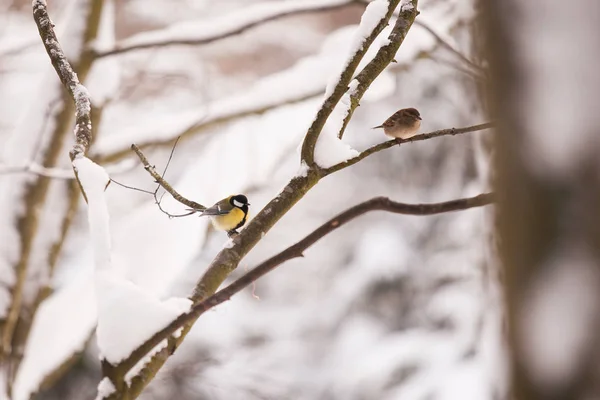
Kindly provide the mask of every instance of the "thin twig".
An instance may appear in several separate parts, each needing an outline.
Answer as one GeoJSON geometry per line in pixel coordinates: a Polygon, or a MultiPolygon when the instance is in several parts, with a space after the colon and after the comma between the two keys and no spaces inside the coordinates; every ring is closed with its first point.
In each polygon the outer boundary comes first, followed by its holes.
{"type": "Polygon", "coordinates": [[[193,306],[189,312],[181,315],[134,350],[130,355],[120,366],[126,371],[130,369],[156,346],[186,324],[196,319],[206,311],[228,300],[247,286],[286,261],[303,256],[303,252],[322,238],[357,217],[371,211],[378,210],[399,214],[420,216],[431,215],[463,210],[487,205],[494,202],[494,195],[490,192],[469,198],[464,198],[441,203],[423,204],[408,204],[395,202],[385,197],[377,197],[354,206],[331,219],[298,242],[260,264],[226,287],[193,306]]]}
{"type": "Polygon", "coordinates": [[[193,201],[189,200],[178,193],[161,175],[157,173],[155,167],[150,165],[146,157],[136,145],[132,143],[131,148],[137,155],[141,161],[145,168],[160,186],[164,188],[174,199],[183,204],[195,210],[201,211],[207,208],[200,204],[193,201]]]}
{"type": "Polygon", "coordinates": [[[178,136],[175,141],[173,145],[167,162],[164,169],[161,177],[164,178],[165,175],[172,159],[175,149],[181,137],[182,136],[178,136]]]}
{"type": "Polygon", "coordinates": [[[485,69],[472,61],[466,56],[458,50],[456,49],[439,35],[438,33],[427,24],[419,20],[414,23],[423,28],[429,33],[444,47],[459,58],[466,64],[472,68],[480,72],[485,69]]]}
{"type": "Polygon", "coordinates": [[[451,128],[420,134],[405,140],[400,141],[394,139],[375,145],[361,152],[359,155],[329,167],[321,170],[322,175],[325,176],[355,164],[374,153],[390,148],[394,146],[412,142],[420,141],[443,136],[461,134],[484,130],[493,127],[493,123],[483,123],[485,124],[476,125],[463,128],[451,128]]]}
{"type": "Polygon", "coordinates": [[[132,190],[137,191],[151,195],[154,195],[154,192],[149,191],[131,186],[126,185],[119,182],[111,178],[110,177],[110,181],[124,188],[132,190]]]}

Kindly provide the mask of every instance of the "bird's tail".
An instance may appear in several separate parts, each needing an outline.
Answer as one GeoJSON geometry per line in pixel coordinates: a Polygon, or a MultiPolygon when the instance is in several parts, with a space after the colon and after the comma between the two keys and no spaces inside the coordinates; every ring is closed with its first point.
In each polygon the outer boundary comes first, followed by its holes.
{"type": "Polygon", "coordinates": [[[377,126],[370,129],[373,129],[383,128],[383,125],[379,125],[381,126],[377,126]]]}

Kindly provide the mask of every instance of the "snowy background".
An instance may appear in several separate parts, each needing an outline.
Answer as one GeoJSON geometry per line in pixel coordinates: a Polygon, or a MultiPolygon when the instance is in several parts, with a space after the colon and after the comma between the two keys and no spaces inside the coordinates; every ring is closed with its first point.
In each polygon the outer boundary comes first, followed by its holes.
{"type": "MultiPolygon", "coordinates": [[[[185,341],[140,398],[151,399],[493,399],[503,392],[504,380],[498,291],[488,249],[489,210],[475,209],[446,215],[417,217],[371,213],[338,230],[309,249],[304,259],[288,262],[228,302],[203,315],[185,341]]],[[[153,191],[153,182],[127,147],[134,142],[142,145],[151,163],[163,170],[175,138],[184,132],[165,177],[182,195],[208,205],[232,193],[247,193],[254,214],[299,170],[298,146],[322,99],[326,83],[342,66],[364,7],[360,2],[293,0],[260,2],[247,0],[137,0],[106,2],[99,35],[93,46],[100,52],[113,47],[115,41],[123,46],[210,33],[278,10],[329,4],[336,8],[278,19],[208,45],[155,47],[98,58],[85,82],[95,105],[104,107],[90,157],[105,166],[115,181],[153,191]]],[[[39,306],[14,379],[14,400],[28,399],[44,378],[74,353],[83,350],[62,378],[40,392],[36,399],[92,399],[101,376],[94,330],[97,317],[92,278],[93,266],[85,204],[80,202],[53,268],[49,268],[49,250],[63,227],[68,201],[69,160],[66,149],[60,155],[46,201],[42,204],[23,292],[24,303],[35,303],[40,287],[52,287],[52,294],[39,306]]],[[[446,201],[487,191],[488,167],[481,132],[420,142],[381,152],[322,181],[274,227],[245,259],[230,279],[298,240],[343,209],[379,194],[406,203],[446,201]]],[[[14,268],[19,238],[18,215],[28,208],[18,187],[36,177],[20,166],[41,165],[53,114],[61,107],[58,81],[37,34],[28,1],[0,1],[0,312],[5,317],[11,304],[11,290],[17,279],[14,268]]],[[[373,83],[349,125],[343,140],[359,151],[386,139],[382,132],[371,130],[399,108],[416,107],[422,112],[422,132],[485,122],[475,81],[458,58],[438,43],[430,32],[414,24],[392,65],[373,83]]],[[[156,208],[152,196],[111,184],[106,192],[111,220],[113,260],[125,277],[161,298],[189,295],[202,272],[228,239],[197,217],[170,219],[156,208]]],[[[477,11],[469,0],[420,0],[418,18],[467,55],[472,51],[471,27],[477,11]]],[[[68,57],[77,57],[77,44],[69,45],[69,36],[81,35],[81,1],[55,0],[49,9],[68,57]]],[[[174,214],[185,209],[165,195],[162,205],[174,214]]],[[[68,134],[65,149],[73,143],[68,134]]]]}

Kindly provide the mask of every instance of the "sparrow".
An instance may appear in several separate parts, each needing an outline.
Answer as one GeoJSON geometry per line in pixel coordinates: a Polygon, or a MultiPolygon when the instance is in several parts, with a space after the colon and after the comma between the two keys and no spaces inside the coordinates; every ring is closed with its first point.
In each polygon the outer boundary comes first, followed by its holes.
{"type": "Polygon", "coordinates": [[[415,135],[418,131],[421,125],[421,117],[419,111],[414,108],[406,108],[398,111],[390,117],[381,125],[372,128],[372,129],[383,128],[385,134],[390,137],[398,139],[407,139],[415,135]]]}
{"type": "Polygon", "coordinates": [[[237,234],[237,229],[241,228],[246,222],[250,205],[246,196],[242,194],[238,194],[223,199],[212,206],[202,211],[201,216],[209,216],[213,225],[217,230],[226,231],[229,237],[231,237],[237,234]]]}

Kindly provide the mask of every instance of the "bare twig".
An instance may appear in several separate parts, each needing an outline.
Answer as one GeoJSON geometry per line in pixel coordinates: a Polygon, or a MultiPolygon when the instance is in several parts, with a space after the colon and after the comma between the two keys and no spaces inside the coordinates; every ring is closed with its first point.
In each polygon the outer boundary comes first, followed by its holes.
{"type": "Polygon", "coordinates": [[[250,284],[290,259],[302,257],[304,251],[326,235],[359,216],[371,211],[380,210],[399,214],[423,216],[450,212],[488,205],[494,202],[494,196],[491,192],[468,198],[464,198],[441,203],[423,204],[408,204],[395,202],[385,197],[376,197],[352,207],[328,221],[298,242],[265,261],[226,287],[192,307],[191,311],[181,315],[167,326],[158,332],[132,352],[128,359],[121,365],[125,370],[129,370],[156,346],[186,324],[196,319],[206,311],[226,301],[250,284]]]}
{"type": "MultiPolygon", "coordinates": [[[[359,3],[354,0],[343,0],[330,2],[316,1],[289,1],[284,4],[272,4],[273,2],[266,4],[257,4],[240,10],[237,15],[226,15],[211,22],[213,29],[206,28],[204,34],[182,38],[178,35],[170,38],[169,33],[175,30],[167,28],[156,33],[159,38],[155,40],[140,40],[136,42],[135,37],[125,40],[123,44],[109,50],[96,52],[95,56],[98,58],[110,56],[147,48],[156,48],[179,45],[197,46],[204,45],[240,34],[256,26],[275,20],[290,16],[336,9],[359,3]],[[231,20],[244,19],[240,24],[231,27],[231,20]],[[225,25],[228,29],[222,29],[225,25]],[[257,12],[260,16],[256,17],[257,12]]],[[[143,34],[147,36],[148,32],[143,34]]]]}
{"type": "Polygon", "coordinates": [[[131,148],[137,155],[141,161],[144,166],[145,170],[149,172],[151,176],[155,179],[155,182],[165,189],[174,199],[183,204],[195,210],[201,211],[207,208],[200,204],[193,201],[189,200],[178,193],[161,175],[157,173],[155,167],[150,165],[146,157],[136,145],[132,143],[131,148]]]}
{"type": "Polygon", "coordinates": [[[394,146],[412,142],[420,141],[433,138],[450,135],[455,135],[484,130],[493,127],[493,123],[483,123],[485,124],[476,125],[463,128],[452,128],[435,131],[433,132],[420,134],[405,140],[399,141],[394,139],[375,145],[361,152],[359,155],[322,170],[322,174],[325,176],[355,164],[374,153],[390,148],[394,146]]]}
{"type": "MultiPolygon", "coordinates": [[[[386,14],[379,21],[368,36],[364,38],[362,45],[349,58],[346,66],[339,77],[332,92],[328,94],[311,125],[308,129],[303,142],[301,152],[301,159],[311,168],[314,164],[314,150],[319,136],[327,120],[336,106],[348,89],[349,85],[360,62],[375,39],[387,25],[392,15],[400,0],[389,0],[388,7],[386,14]]],[[[416,14],[416,6],[417,0],[413,0],[414,13],[416,14]]]]}
{"type": "Polygon", "coordinates": [[[415,24],[419,26],[424,29],[434,37],[438,43],[455,55],[466,64],[477,71],[480,72],[484,70],[483,68],[472,61],[460,51],[456,49],[439,35],[436,31],[427,24],[421,21],[415,21],[415,24]]]}
{"type": "Polygon", "coordinates": [[[126,185],[115,180],[111,178],[110,180],[111,182],[116,184],[117,185],[127,189],[141,192],[146,194],[153,195],[154,195],[155,192],[150,191],[127,185],[126,185]]]}

